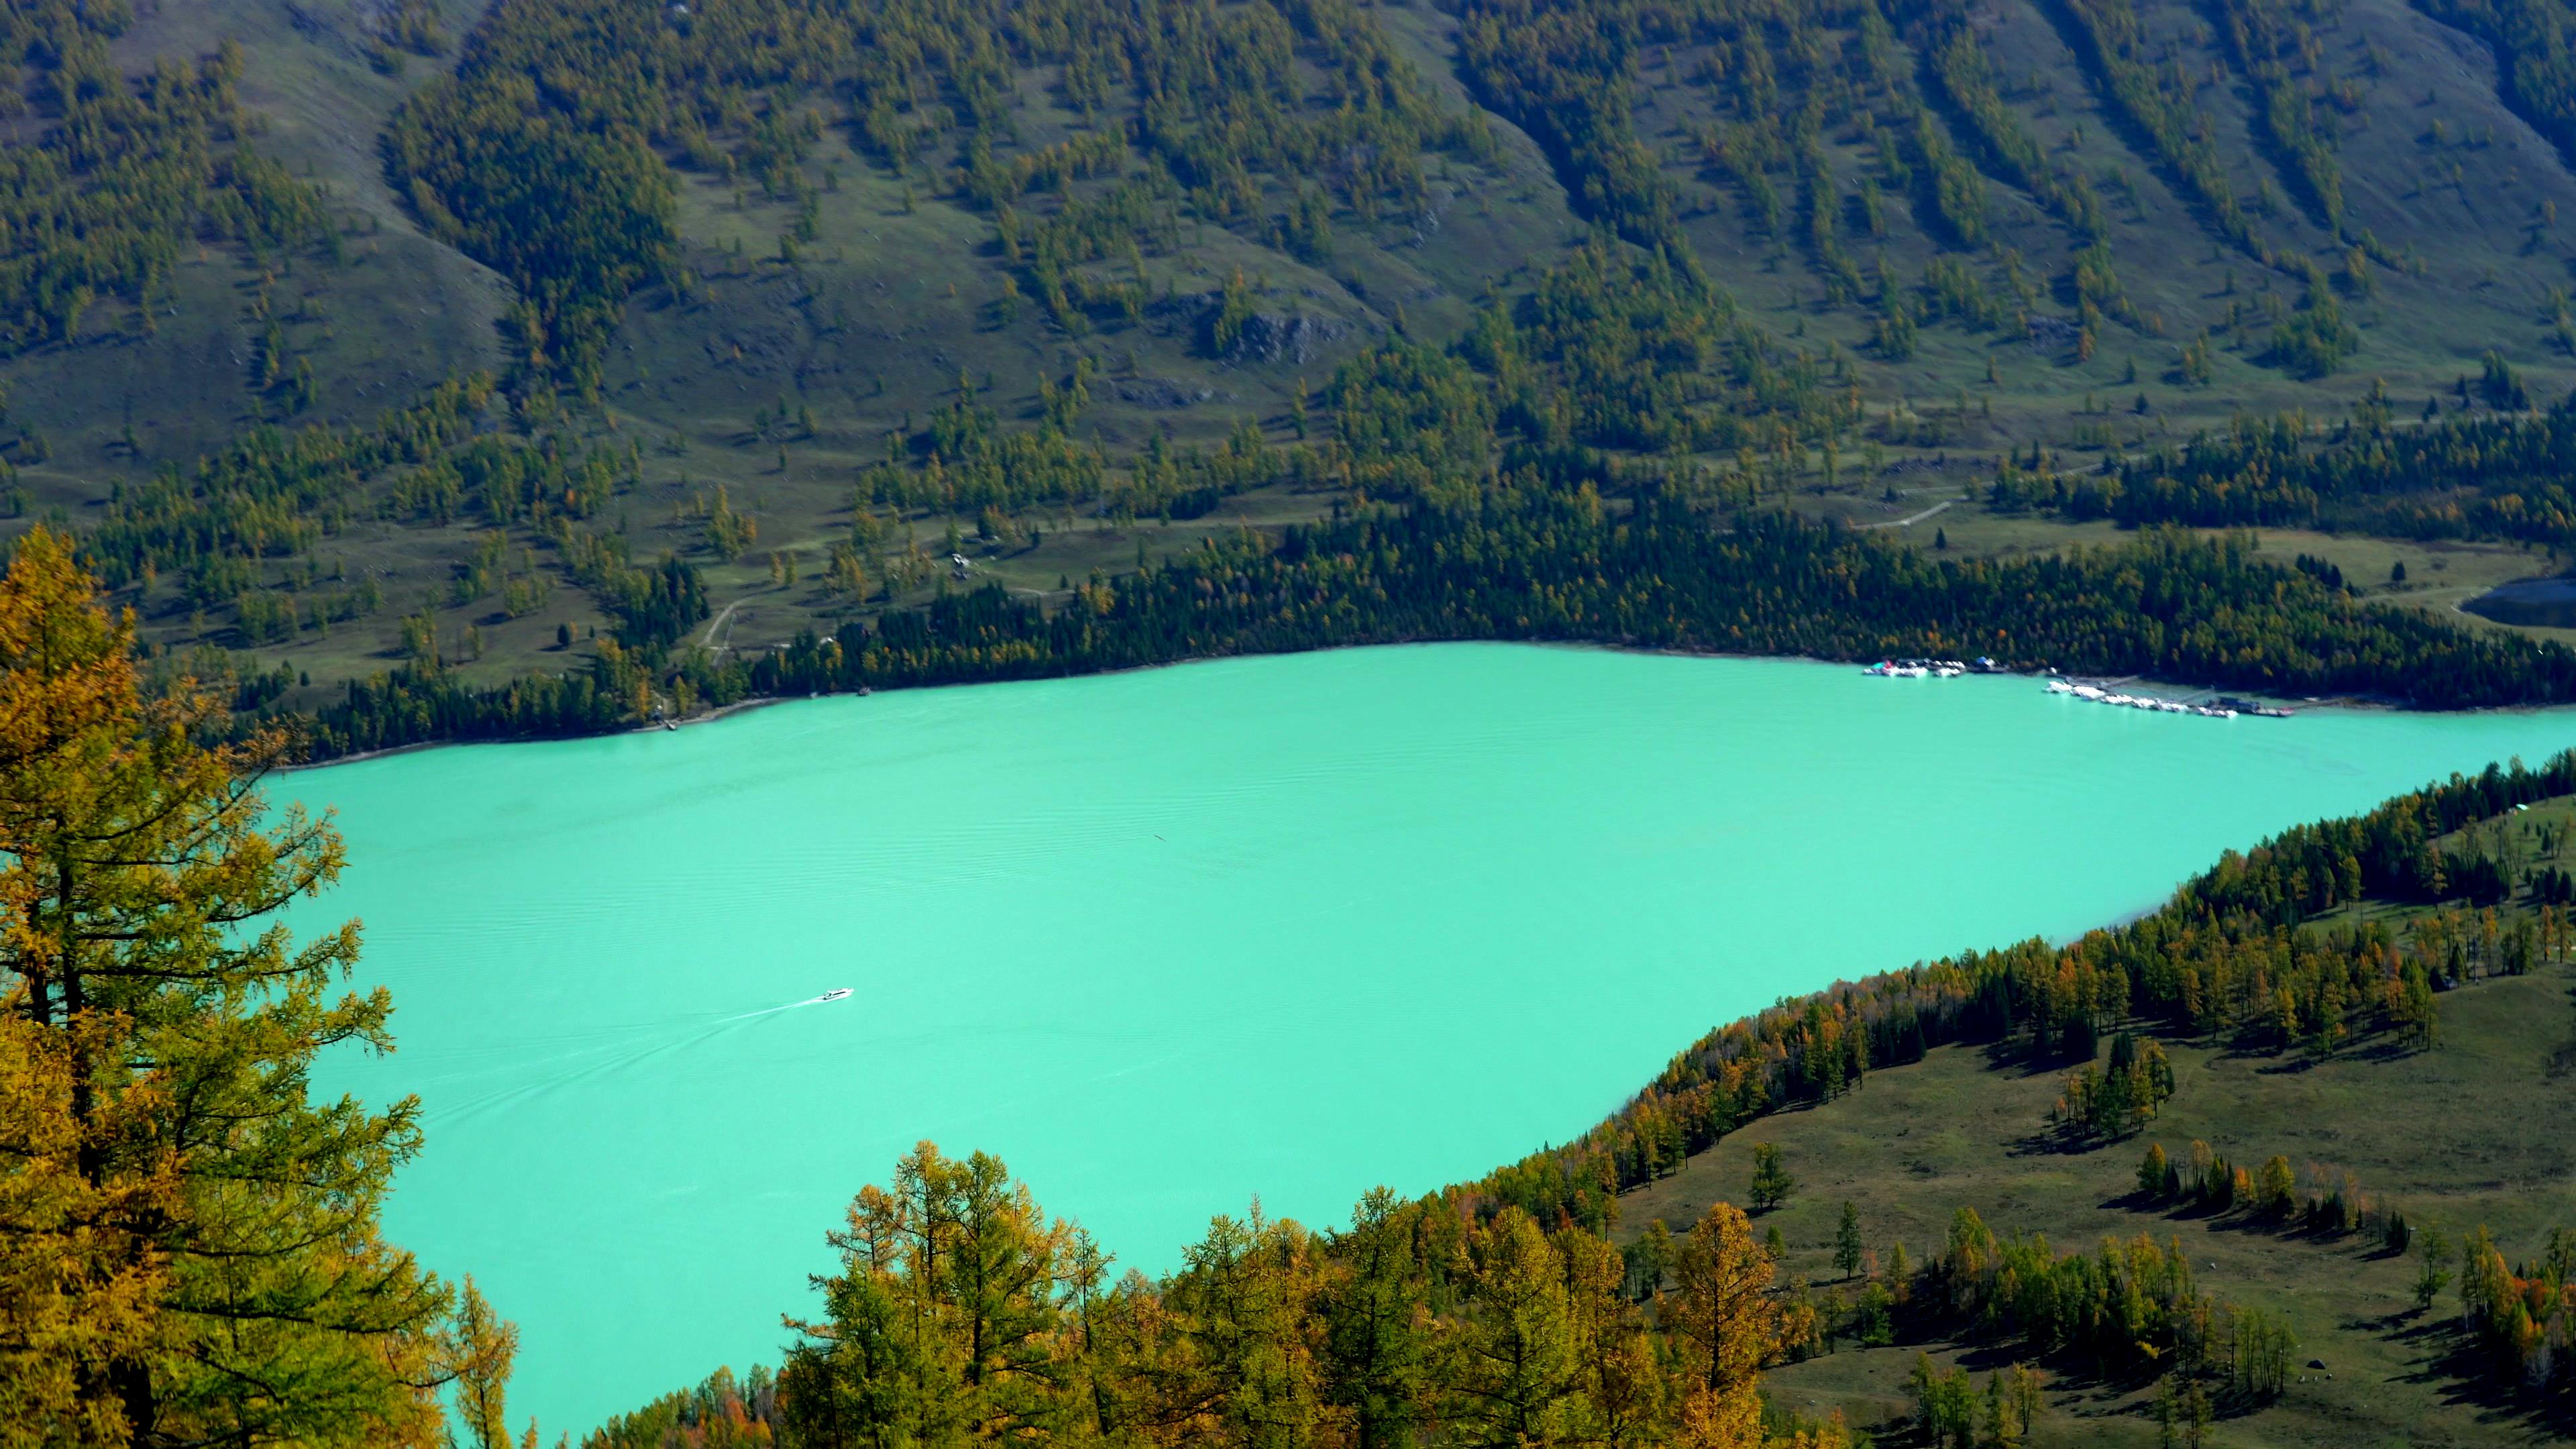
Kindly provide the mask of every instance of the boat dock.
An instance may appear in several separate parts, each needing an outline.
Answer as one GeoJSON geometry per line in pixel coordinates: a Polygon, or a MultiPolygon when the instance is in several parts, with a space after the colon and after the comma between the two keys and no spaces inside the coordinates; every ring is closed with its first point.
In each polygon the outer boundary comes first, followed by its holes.
{"type": "Polygon", "coordinates": [[[1994,660],[1982,656],[1972,663],[1955,660],[1911,658],[1882,660],[1862,671],[1869,676],[1893,678],[1957,677],[1970,673],[1997,673],[2004,672],[1994,660]]]}
{"type": "MultiPolygon", "coordinates": [[[[2134,676],[2089,683],[2056,677],[2051,669],[2044,692],[2111,706],[2216,719],[2232,719],[2245,715],[2268,718],[2289,718],[2296,712],[2290,708],[2205,690],[2179,699],[2122,690],[2134,676]]],[[[1972,673],[2009,673],[1993,659],[1981,656],[1972,663],[1946,659],[1896,658],[1882,660],[1863,669],[1865,675],[1884,678],[1950,678],[1972,673]]]]}
{"type": "Polygon", "coordinates": [[[2068,696],[2088,702],[2165,713],[2183,714],[2216,719],[2233,719],[2243,714],[2274,718],[2287,718],[2294,712],[2289,709],[2263,705],[2229,696],[2211,696],[2200,702],[2129,693],[2090,684],[2075,683],[2064,679],[2049,679],[2045,686],[2046,693],[2068,696]]]}

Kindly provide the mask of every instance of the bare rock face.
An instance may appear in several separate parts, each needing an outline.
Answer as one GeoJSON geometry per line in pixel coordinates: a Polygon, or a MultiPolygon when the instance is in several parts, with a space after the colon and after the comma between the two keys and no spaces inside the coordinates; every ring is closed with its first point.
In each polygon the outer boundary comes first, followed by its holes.
{"type": "Polygon", "coordinates": [[[1200,348],[1227,366],[1286,363],[1298,365],[1309,364],[1324,347],[1352,334],[1351,324],[1333,317],[1302,312],[1255,312],[1245,319],[1232,338],[1219,346],[1215,328],[1225,306],[1222,293],[1213,291],[1169,299],[1155,310],[1177,314],[1174,320],[1196,331],[1200,348]]]}
{"type": "Polygon", "coordinates": [[[1118,381],[1115,394],[1123,401],[1140,406],[1164,409],[1184,409],[1215,399],[1215,390],[1202,384],[1164,377],[1138,377],[1118,381]]]}
{"type": "Polygon", "coordinates": [[[2028,320],[2028,335],[2030,344],[2035,351],[2046,353],[2061,351],[2075,346],[2081,334],[2081,327],[2075,321],[2062,317],[2033,313],[2028,320]]]}
{"type": "Polygon", "coordinates": [[[1222,357],[1230,364],[1291,362],[1300,365],[1308,363],[1319,348],[1346,335],[1348,329],[1339,322],[1303,313],[1291,314],[1256,313],[1247,320],[1222,357]]]}

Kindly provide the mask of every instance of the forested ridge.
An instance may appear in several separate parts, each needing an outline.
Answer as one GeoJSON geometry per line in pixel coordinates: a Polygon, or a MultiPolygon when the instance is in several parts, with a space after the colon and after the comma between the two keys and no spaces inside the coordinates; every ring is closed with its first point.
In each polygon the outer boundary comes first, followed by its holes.
{"type": "MultiPolygon", "coordinates": [[[[2095,1062],[2103,1023],[2130,1022],[2180,1036],[2226,1037],[2260,1053],[2332,1049],[2353,1033],[2383,1031],[2431,1040],[2435,993],[2487,975],[2529,973],[2576,947],[2576,921],[2559,898],[2499,936],[2493,922],[2430,916],[2401,936],[2375,923],[2335,924],[2336,912],[2364,899],[2488,908],[2516,896],[2551,901],[2555,867],[2474,841],[2447,844],[2443,837],[2532,804],[2576,793],[2576,750],[2529,770],[2518,761],[2395,798],[2366,815],[2294,828],[2187,881],[2159,911],[2056,948],[2034,940],[1846,983],[1721,1028],[1690,1046],[1623,1111],[1567,1148],[1536,1155],[1487,1179],[1488,1189],[1538,1215],[1562,1210],[1585,1222],[1606,1223],[1616,1196],[1763,1115],[1857,1090],[1871,1068],[1905,1064],[1947,1041],[1986,1044],[2035,1064],[2095,1062]]],[[[2120,1085],[2120,1110],[2152,1116],[2153,1093],[2120,1085]]]]}
{"type": "MultiPolygon", "coordinates": [[[[1742,1210],[1723,1203],[1643,1255],[1561,1219],[1552,1230],[1517,1207],[1458,1190],[1406,1202],[1381,1187],[1356,1205],[1347,1226],[1322,1232],[1260,1216],[1218,1218],[1172,1274],[1108,1279],[1106,1254],[1077,1227],[1044,1218],[1031,1194],[986,1154],[952,1162],[926,1142],[853,1203],[848,1228],[831,1236],[842,1270],[815,1279],[824,1312],[790,1322],[799,1337],[778,1374],[719,1375],[587,1434],[586,1447],[963,1442],[981,1432],[1074,1443],[1778,1445],[1836,1449],[1870,1440],[1838,1413],[1806,1417],[1762,1397],[1763,1369],[1821,1353],[1833,1337],[1948,1331],[2035,1354],[2057,1349],[2123,1369],[2162,1365],[2194,1391],[2264,1401],[2278,1393],[2290,1344],[2272,1316],[2201,1291],[2181,1250],[2143,1238],[2064,1255],[2037,1239],[2001,1239],[1963,1208],[1946,1250],[1915,1273],[1873,1279],[1857,1310],[1825,1309],[1778,1281],[1777,1255],[1742,1210]]],[[[2015,1364],[1996,1421],[2017,1438],[2040,1413],[2040,1374],[2015,1364]]],[[[1956,1396],[1975,1425],[1976,1389],[1926,1372],[1918,1412],[1945,1424],[1956,1396]]]]}

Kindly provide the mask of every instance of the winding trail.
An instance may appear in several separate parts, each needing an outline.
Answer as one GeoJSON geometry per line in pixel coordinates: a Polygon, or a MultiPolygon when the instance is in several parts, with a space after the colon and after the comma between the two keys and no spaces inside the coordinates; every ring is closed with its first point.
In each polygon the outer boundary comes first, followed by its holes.
{"type": "Polygon", "coordinates": [[[725,635],[725,644],[716,644],[716,633],[719,627],[726,626],[742,602],[738,599],[727,604],[724,609],[710,620],[701,641],[702,646],[710,648],[718,658],[730,647],[730,628],[725,635]]]}
{"type": "Polygon", "coordinates": [[[1960,500],[1950,499],[1905,518],[1862,524],[1857,527],[1868,529],[1908,527],[1932,517],[1954,506],[1960,500]]]}

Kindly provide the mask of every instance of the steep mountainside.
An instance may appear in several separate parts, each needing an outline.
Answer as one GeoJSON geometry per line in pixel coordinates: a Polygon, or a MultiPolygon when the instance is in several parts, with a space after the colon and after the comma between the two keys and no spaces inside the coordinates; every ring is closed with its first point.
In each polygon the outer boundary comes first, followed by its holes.
{"type": "MultiPolygon", "coordinates": [[[[217,0],[74,7],[11,3],[26,48],[1,352],[10,511],[91,529],[154,639],[285,671],[250,694],[300,703],[411,659],[482,682],[570,667],[595,630],[736,654],[924,600],[958,573],[1058,607],[1072,585],[1357,502],[1455,497],[1499,466],[1727,508],[1780,505],[2008,555],[2104,536],[2083,513],[1985,495],[2003,459],[2049,477],[2167,446],[2246,414],[2397,428],[2554,399],[2571,369],[2568,123],[2554,83],[2566,45],[2547,12],[2372,0],[1910,0],[1906,3],[1296,3],[662,0],[217,0]],[[640,632],[654,558],[669,552],[697,589],[640,632]],[[166,186],[114,237],[82,210],[166,186]],[[83,149],[102,128],[162,145],[142,164],[83,149]],[[472,375],[488,376],[384,433],[375,418],[472,375]]],[[[2447,610],[2465,582],[2538,571],[2544,529],[2414,531],[2409,599],[2447,610]]],[[[2285,541],[2359,573],[2385,546],[2303,535],[2285,541]]]]}
{"type": "MultiPolygon", "coordinates": [[[[494,328],[507,288],[483,268],[422,236],[385,183],[376,140],[389,111],[440,62],[385,46],[372,0],[231,0],[210,4],[142,0],[128,24],[101,38],[106,62],[134,76],[164,64],[194,67],[230,42],[238,49],[233,91],[254,153],[275,163],[286,183],[319,187],[320,224],[276,245],[244,244],[183,223],[169,228],[167,259],[144,287],[140,268],[86,279],[94,297],[70,329],[13,330],[0,355],[12,422],[42,433],[45,457],[18,456],[22,483],[39,503],[94,501],[122,477],[193,461],[257,423],[367,418],[460,370],[498,366],[502,354],[494,328]],[[287,396],[299,362],[309,364],[313,385],[309,403],[287,396]],[[277,323],[278,375],[267,375],[268,323],[277,323]]],[[[12,312],[43,289],[42,248],[23,229],[13,232],[12,312]]],[[[16,123],[22,149],[60,117],[35,71],[36,105],[16,123]]],[[[449,2],[437,29],[451,38],[474,19],[476,5],[449,2]]],[[[114,207],[120,190],[94,171],[90,194],[114,207]]],[[[218,122],[209,138],[219,167],[231,127],[218,122]]]]}

